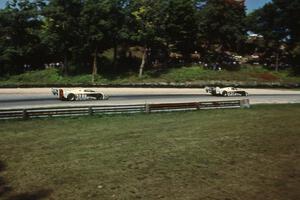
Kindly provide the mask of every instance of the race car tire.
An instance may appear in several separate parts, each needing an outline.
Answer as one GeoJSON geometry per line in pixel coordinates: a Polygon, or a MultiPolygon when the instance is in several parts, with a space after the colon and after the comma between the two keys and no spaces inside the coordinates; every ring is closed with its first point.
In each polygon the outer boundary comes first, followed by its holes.
{"type": "Polygon", "coordinates": [[[243,96],[248,96],[248,93],[247,92],[243,92],[242,95],[243,96]]]}
{"type": "Polygon", "coordinates": [[[67,95],[67,100],[70,101],[75,101],[76,99],[76,98],[75,94],[71,93],[67,95]]]}
{"type": "Polygon", "coordinates": [[[102,94],[98,94],[96,97],[97,100],[103,100],[103,95],[102,94]]]}
{"type": "Polygon", "coordinates": [[[222,96],[227,97],[228,95],[227,91],[223,91],[222,96]]]}

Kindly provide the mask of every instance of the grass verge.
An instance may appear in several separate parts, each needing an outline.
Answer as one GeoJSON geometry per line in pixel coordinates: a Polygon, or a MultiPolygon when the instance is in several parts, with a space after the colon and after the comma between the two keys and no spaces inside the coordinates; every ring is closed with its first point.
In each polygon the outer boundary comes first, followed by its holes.
{"type": "Polygon", "coordinates": [[[98,84],[123,84],[146,83],[184,83],[197,84],[205,82],[209,85],[215,81],[232,82],[238,84],[242,84],[256,87],[255,86],[260,84],[273,86],[274,85],[279,86],[282,84],[289,84],[300,85],[300,77],[290,76],[289,71],[281,71],[279,72],[269,71],[259,66],[245,66],[239,71],[215,71],[204,69],[200,66],[193,66],[191,67],[173,68],[161,71],[146,71],[143,77],[139,78],[136,73],[128,73],[121,76],[101,75],[97,75],[95,83],[91,83],[92,77],[91,75],[66,76],[61,76],[57,69],[50,69],[39,71],[34,71],[14,76],[0,80],[0,87],[10,86],[27,85],[70,85],[83,84],[87,85],[98,84]]]}
{"type": "Polygon", "coordinates": [[[300,176],[300,148],[300,105],[274,105],[256,106],[251,109],[217,110],[179,113],[170,113],[143,115],[83,117],[62,119],[41,119],[26,121],[0,121],[0,199],[88,199],[224,199],[241,199],[245,200],[260,199],[266,200],[281,199],[295,200],[299,198],[300,176]]]}

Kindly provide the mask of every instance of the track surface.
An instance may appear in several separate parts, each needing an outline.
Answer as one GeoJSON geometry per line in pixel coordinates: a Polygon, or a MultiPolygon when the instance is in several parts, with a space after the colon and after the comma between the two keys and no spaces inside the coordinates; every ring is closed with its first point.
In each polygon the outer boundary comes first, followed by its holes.
{"type": "Polygon", "coordinates": [[[103,91],[111,97],[107,100],[101,101],[92,100],[86,101],[79,101],[71,102],[61,101],[51,94],[49,88],[37,88],[35,89],[0,89],[0,108],[24,108],[46,106],[83,105],[112,105],[133,104],[156,103],[188,102],[207,101],[229,100],[236,99],[234,100],[249,98],[252,105],[253,104],[278,103],[300,103],[300,91],[288,90],[275,90],[253,89],[245,89],[250,95],[247,97],[216,97],[206,94],[203,89],[162,89],[140,88],[94,88],[98,91],[103,91]]]}

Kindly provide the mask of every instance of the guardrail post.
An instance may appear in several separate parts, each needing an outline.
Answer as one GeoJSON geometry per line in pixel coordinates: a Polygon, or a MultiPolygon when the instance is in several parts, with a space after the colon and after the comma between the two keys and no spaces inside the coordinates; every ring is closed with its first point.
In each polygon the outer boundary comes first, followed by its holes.
{"type": "Polygon", "coordinates": [[[198,101],[195,105],[197,110],[200,110],[200,105],[201,105],[198,101]]]}
{"type": "Polygon", "coordinates": [[[29,117],[28,113],[26,109],[24,109],[22,115],[23,120],[24,119],[28,119],[29,117]]]}
{"type": "Polygon", "coordinates": [[[243,108],[250,108],[250,103],[249,99],[243,99],[241,100],[240,101],[240,107],[243,108]]]}
{"type": "Polygon", "coordinates": [[[150,113],[151,111],[150,105],[149,104],[145,104],[145,111],[146,113],[150,113]]]}
{"type": "Polygon", "coordinates": [[[93,115],[93,111],[92,107],[89,107],[88,110],[89,115],[92,116],[93,115]]]}

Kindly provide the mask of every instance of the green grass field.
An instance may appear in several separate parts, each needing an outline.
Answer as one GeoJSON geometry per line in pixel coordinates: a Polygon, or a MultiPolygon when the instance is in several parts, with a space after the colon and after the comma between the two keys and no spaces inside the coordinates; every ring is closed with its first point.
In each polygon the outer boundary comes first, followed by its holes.
{"type": "Polygon", "coordinates": [[[39,119],[24,121],[0,121],[0,199],[14,200],[33,199],[62,199],[66,200],[85,199],[163,199],[172,200],[177,199],[238,200],[298,200],[300,196],[300,104],[294,105],[272,105],[256,106],[250,109],[235,109],[155,114],[146,114],[65,118],[39,119]]]}
{"type": "MultiPolygon", "coordinates": [[[[145,83],[192,83],[196,84],[202,81],[226,81],[250,83],[277,83],[281,84],[290,83],[300,83],[300,77],[292,76],[289,71],[284,71],[276,72],[267,70],[259,66],[245,66],[239,71],[225,71],[227,70],[217,71],[207,70],[200,66],[190,66],[192,67],[173,68],[163,71],[158,72],[146,71],[143,77],[139,78],[137,73],[129,73],[119,76],[101,75],[101,74],[96,77],[96,84],[112,84],[145,83]]],[[[63,76],[55,69],[46,69],[48,70],[35,71],[0,79],[0,87],[8,85],[12,86],[25,85],[40,85],[63,84],[92,84],[92,76],[87,74],[86,75],[70,76],[63,76]]]]}

